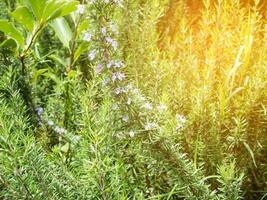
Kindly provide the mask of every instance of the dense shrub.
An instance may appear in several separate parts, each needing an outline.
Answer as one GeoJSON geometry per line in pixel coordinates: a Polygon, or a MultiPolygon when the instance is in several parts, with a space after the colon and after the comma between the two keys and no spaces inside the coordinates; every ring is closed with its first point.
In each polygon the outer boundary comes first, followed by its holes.
{"type": "Polygon", "coordinates": [[[240,199],[266,199],[267,177],[266,147],[267,119],[267,45],[266,21],[261,1],[256,1],[250,6],[245,6],[237,0],[212,2],[208,0],[203,0],[200,7],[191,7],[191,1],[145,0],[37,0],[0,1],[0,111],[0,199],[211,199],[235,200],[240,199]]]}

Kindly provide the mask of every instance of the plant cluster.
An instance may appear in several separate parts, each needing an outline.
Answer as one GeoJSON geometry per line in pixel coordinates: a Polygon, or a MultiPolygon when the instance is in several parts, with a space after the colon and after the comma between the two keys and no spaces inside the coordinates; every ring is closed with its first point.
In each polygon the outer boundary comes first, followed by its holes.
{"type": "Polygon", "coordinates": [[[230,1],[219,0],[214,4],[207,0],[202,0],[203,8],[193,20],[188,1],[148,0],[2,0],[0,6],[0,199],[188,199],[213,200],[266,199],[267,177],[267,146],[265,134],[267,130],[267,56],[267,39],[266,18],[259,12],[260,2],[255,0],[255,5],[250,8],[242,7],[238,0],[230,1]]]}

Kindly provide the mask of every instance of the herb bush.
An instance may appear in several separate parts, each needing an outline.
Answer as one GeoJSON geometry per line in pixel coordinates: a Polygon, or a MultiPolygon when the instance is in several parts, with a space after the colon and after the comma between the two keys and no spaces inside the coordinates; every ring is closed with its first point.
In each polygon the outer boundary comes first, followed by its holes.
{"type": "Polygon", "coordinates": [[[256,0],[247,4],[238,0],[198,1],[172,0],[1,0],[0,6],[0,199],[191,199],[210,200],[267,199],[267,138],[267,38],[265,2],[256,0]]]}

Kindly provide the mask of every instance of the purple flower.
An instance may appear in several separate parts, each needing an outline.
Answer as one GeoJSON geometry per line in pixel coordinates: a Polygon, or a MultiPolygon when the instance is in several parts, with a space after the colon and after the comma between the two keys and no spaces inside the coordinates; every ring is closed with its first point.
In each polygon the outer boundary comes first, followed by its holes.
{"type": "Polygon", "coordinates": [[[144,108],[148,110],[152,110],[153,108],[151,104],[147,102],[143,105],[144,108]]]}
{"type": "Polygon", "coordinates": [[[115,68],[119,68],[124,66],[123,62],[121,61],[116,61],[115,63],[114,61],[115,68]]]}
{"type": "Polygon", "coordinates": [[[77,12],[80,14],[84,14],[85,10],[85,6],[80,4],[78,5],[77,6],[77,12]]]}
{"type": "Polygon", "coordinates": [[[40,118],[43,113],[43,108],[41,107],[37,107],[35,110],[38,116],[39,116],[40,118]]]}
{"type": "Polygon", "coordinates": [[[130,98],[128,98],[127,103],[129,106],[132,102],[132,99],[130,98]]]}
{"type": "Polygon", "coordinates": [[[128,115],[124,115],[123,117],[122,115],[122,121],[127,122],[129,121],[129,116],[128,115]]]}
{"type": "Polygon", "coordinates": [[[83,36],[83,40],[87,42],[91,41],[92,35],[89,33],[85,33],[83,36]]]}
{"type": "Polygon", "coordinates": [[[120,87],[117,88],[116,87],[114,91],[116,95],[120,95],[118,94],[122,93],[122,91],[120,87]]]}
{"type": "Polygon", "coordinates": [[[111,44],[111,45],[115,51],[116,49],[117,51],[118,45],[118,44],[114,39],[111,44]]]}
{"type": "Polygon", "coordinates": [[[110,44],[113,48],[114,49],[116,50],[118,48],[118,44],[114,39],[110,37],[106,37],[106,40],[109,44],[110,42],[110,44]]]}
{"type": "Polygon", "coordinates": [[[97,75],[101,72],[103,68],[102,64],[98,64],[95,70],[96,75],[97,75]]]}
{"type": "Polygon", "coordinates": [[[95,59],[96,55],[95,51],[90,51],[89,55],[88,56],[90,61],[93,61],[95,59]]]}
{"type": "Polygon", "coordinates": [[[64,128],[56,126],[54,129],[55,132],[59,134],[67,133],[66,132],[66,130],[64,128]]]}
{"type": "Polygon", "coordinates": [[[114,83],[115,81],[117,78],[117,77],[116,73],[112,73],[112,77],[111,78],[114,83]]]}
{"type": "Polygon", "coordinates": [[[106,27],[102,27],[101,29],[101,33],[104,35],[106,35],[107,34],[106,27]]]}
{"type": "Polygon", "coordinates": [[[117,79],[120,80],[124,80],[125,78],[126,77],[124,73],[118,72],[117,73],[117,79]]]}
{"type": "Polygon", "coordinates": [[[115,82],[116,80],[117,79],[121,81],[125,79],[125,77],[126,77],[124,73],[118,72],[114,73],[112,73],[112,81],[115,82]]]}

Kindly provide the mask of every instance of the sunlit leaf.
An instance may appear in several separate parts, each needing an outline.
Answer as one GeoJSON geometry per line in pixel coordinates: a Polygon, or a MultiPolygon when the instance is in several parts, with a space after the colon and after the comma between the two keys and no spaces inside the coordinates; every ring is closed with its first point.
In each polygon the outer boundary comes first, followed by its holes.
{"type": "Polygon", "coordinates": [[[77,5],[80,3],[77,1],[70,1],[66,2],[62,1],[57,1],[59,2],[55,5],[57,5],[57,9],[55,10],[54,11],[54,12],[49,15],[49,20],[53,20],[59,17],[62,17],[67,15],[71,13],[72,12],[73,12],[77,9],[77,5]]]}
{"type": "Polygon", "coordinates": [[[79,35],[84,31],[87,29],[88,29],[89,24],[88,21],[83,21],[83,23],[82,21],[78,27],[77,31],[77,35],[79,35]]]}
{"type": "Polygon", "coordinates": [[[39,21],[41,21],[45,5],[47,1],[48,0],[25,0],[26,3],[31,6],[32,10],[34,14],[38,20],[39,21]]]}
{"type": "Polygon", "coordinates": [[[18,46],[21,46],[21,48],[24,44],[24,38],[22,33],[11,23],[5,20],[0,20],[0,31],[4,32],[6,35],[12,38],[17,42],[18,46]]]}
{"type": "Polygon", "coordinates": [[[75,52],[74,56],[74,60],[73,63],[75,63],[79,58],[82,53],[88,49],[88,45],[84,43],[82,43],[77,49],[75,52]]]}
{"type": "Polygon", "coordinates": [[[70,144],[68,142],[59,149],[63,152],[66,153],[68,152],[70,148],[70,144]]]}
{"type": "Polygon", "coordinates": [[[26,6],[20,6],[22,7],[18,7],[13,13],[12,11],[12,15],[17,21],[18,22],[24,26],[27,30],[31,32],[33,30],[34,26],[34,18],[30,11],[29,10],[26,6]]]}
{"type": "Polygon", "coordinates": [[[72,32],[70,27],[67,21],[63,18],[59,18],[50,23],[60,41],[62,42],[65,47],[69,48],[69,44],[71,40],[72,36],[72,32]]]}

